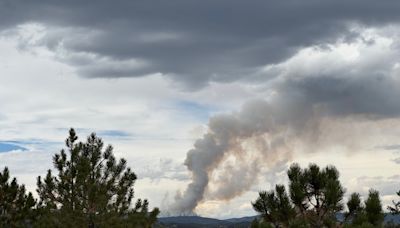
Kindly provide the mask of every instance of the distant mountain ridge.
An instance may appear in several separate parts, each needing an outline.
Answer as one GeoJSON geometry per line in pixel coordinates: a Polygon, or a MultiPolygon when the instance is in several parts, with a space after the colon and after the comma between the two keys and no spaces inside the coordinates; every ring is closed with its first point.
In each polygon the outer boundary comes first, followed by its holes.
{"type": "MultiPolygon", "coordinates": [[[[209,218],[205,217],[195,216],[175,216],[171,217],[162,217],[158,219],[159,227],[173,228],[203,228],[207,227],[212,228],[240,228],[249,227],[251,223],[257,216],[250,216],[238,218],[222,219],[209,218]]],[[[396,215],[386,214],[385,219],[385,223],[391,221],[392,221],[396,224],[400,224],[400,215],[396,215]]],[[[344,216],[342,214],[338,214],[338,220],[344,216]]]]}
{"type": "Polygon", "coordinates": [[[240,218],[234,218],[222,220],[218,219],[202,217],[198,216],[176,216],[172,217],[163,217],[158,219],[158,223],[164,227],[185,228],[201,228],[208,227],[212,228],[216,227],[223,228],[235,228],[248,227],[253,220],[257,216],[252,216],[240,218]]]}

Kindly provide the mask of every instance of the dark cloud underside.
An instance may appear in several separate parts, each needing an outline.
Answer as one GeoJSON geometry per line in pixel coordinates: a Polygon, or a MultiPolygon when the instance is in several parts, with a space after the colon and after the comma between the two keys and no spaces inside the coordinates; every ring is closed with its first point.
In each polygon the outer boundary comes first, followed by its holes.
{"type": "Polygon", "coordinates": [[[301,47],[313,45],[322,45],[340,38],[351,39],[358,35],[349,30],[348,23],[356,23],[363,26],[374,26],[395,23],[399,20],[400,3],[394,0],[383,3],[372,1],[253,1],[249,2],[237,1],[195,1],[187,0],[165,1],[19,1],[10,1],[2,0],[0,4],[0,28],[11,28],[16,25],[31,22],[41,23],[50,28],[63,28],[56,31],[50,31],[39,43],[55,50],[62,42],[63,48],[73,54],[63,60],[77,67],[77,72],[84,77],[103,77],[107,78],[122,77],[136,77],[156,73],[162,73],[177,81],[193,87],[200,87],[211,81],[227,82],[245,78],[255,72],[259,67],[286,59],[301,47]],[[81,55],[90,54],[90,58],[81,55]],[[135,66],[136,62],[144,63],[135,66]]]}

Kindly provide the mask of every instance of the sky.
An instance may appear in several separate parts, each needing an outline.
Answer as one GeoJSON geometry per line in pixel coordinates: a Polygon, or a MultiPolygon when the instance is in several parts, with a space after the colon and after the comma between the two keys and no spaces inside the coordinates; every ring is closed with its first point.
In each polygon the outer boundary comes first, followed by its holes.
{"type": "Polygon", "coordinates": [[[346,196],[356,191],[365,196],[370,188],[379,190],[385,207],[393,201],[400,181],[400,2],[393,0],[378,3],[372,0],[302,1],[233,1],[229,0],[117,1],[0,0],[0,168],[8,166],[12,174],[31,191],[35,192],[37,175],[45,175],[47,169],[52,168],[52,155],[62,149],[69,128],[74,127],[82,141],[93,131],[114,147],[116,156],[125,158],[138,177],[135,187],[135,198],[149,198],[151,207],[160,207],[164,215],[193,212],[203,216],[224,218],[254,215],[250,202],[256,199],[258,191],[271,189],[276,183],[287,183],[285,171],[294,161],[305,167],[312,162],[322,166],[334,164],[341,173],[340,180],[346,188],[346,196]]]}

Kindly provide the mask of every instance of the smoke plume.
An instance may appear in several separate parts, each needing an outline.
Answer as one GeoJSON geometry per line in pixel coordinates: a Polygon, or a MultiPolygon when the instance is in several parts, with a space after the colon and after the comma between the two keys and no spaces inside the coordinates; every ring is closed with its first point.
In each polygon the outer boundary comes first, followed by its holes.
{"type": "Polygon", "coordinates": [[[284,168],[292,158],[294,150],[301,150],[309,152],[324,150],[322,148],[334,145],[342,145],[348,148],[359,147],[366,130],[377,129],[382,125],[390,127],[400,122],[393,123],[393,118],[400,115],[400,105],[390,97],[399,97],[400,91],[398,80],[392,77],[380,78],[380,83],[374,83],[376,76],[367,76],[348,79],[344,77],[306,77],[293,80],[286,80],[276,84],[277,94],[268,100],[258,100],[249,102],[243,106],[239,112],[211,117],[209,121],[208,132],[194,143],[193,149],[189,150],[184,163],[192,175],[192,180],[183,193],[176,196],[175,202],[170,208],[170,212],[174,214],[192,214],[199,203],[205,199],[228,200],[240,195],[257,182],[259,174],[263,171],[284,168]]]}
{"type": "Polygon", "coordinates": [[[206,190],[209,198],[229,200],[249,189],[257,180],[257,176],[260,172],[266,166],[271,169],[284,165],[291,159],[291,153],[289,149],[288,141],[292,134],[283,122],[287,120],[276,117],[278,110],[266,101],[260,100],[247,103],[240,112],[226,115],[218,115],[210,119],[208,133],[196,141],[193,148],[187,154],[185,164],[192,174],[192,181],[183,194],[176,197],[176,202],[170,210],[172,213],[183,214],[191,214],[201,200],[203,200],[206,190]]]}

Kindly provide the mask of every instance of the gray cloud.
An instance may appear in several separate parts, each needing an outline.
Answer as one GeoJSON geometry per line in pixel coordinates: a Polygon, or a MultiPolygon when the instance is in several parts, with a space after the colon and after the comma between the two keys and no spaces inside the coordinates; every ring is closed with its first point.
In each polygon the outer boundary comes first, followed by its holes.
{"type": "Polygon", "coordinates": [[[278,102],[286,102],[297,103],[296,108],[301,105],[303,109],[311,109],[319,108],[321,112],[327,115],[343,116],[352,115],[362,115],[374,117],[396,117],[400,115],[400,104],[397,102],[400,95],[400,88],[399,79],[377,75],[365,75],[361,77],[355,77],[344,75],[339,77],[334,76],[324,77],[310,77],[299,79],[290,79],[281,84],[278,92],[281,92],[278,102]]]}
{"type": "MultiPolygon", "coordinates": [[[[169,79],[193,88],[198,88],[210,82],[231,82],[237,80],[262,84],[268,80],[265,90],[272,95],[265,100],[248,103],[241,111],[210,118],[208,133],[198,140],[188,153],[185,163],[194,178],[179,200],[177,210],[191,213],[198,203],[208,198],[228,200],[250,189],[257,181],[259,175],[272,170],[282,170],[291,159],[293,146],[299,139],[310,144],[323,144],[317,134],[332,131],[338,131],[334,125],[348,117],[354,117],[354,123],[364,118],[370,121],[385,118],[395,118],[400,116],[400,86],[398,65],[400,41],[396,40],[387,53],[361,52],[358,61],[343,62],[344,56],[336,56],[313,64],[309,56],[300,56],[301,61],[297,63],[290,62],[306,47],[314,47],[316,52],[329,51],[338,39],[343,43],[358,43],[381,50],[376,39],[363,37],[362,31],[366,28],[374,28],[394,24],[398,27],[400,4],[397,0],[386,1],[384,5],[373,0],[337,1],[262,1],[244,2],[223,0],[219,1],[198,1],[186,0],[150,2],[130,1],[97,1],[93,3],[74,0],[68,1],[46,0],[42,1],[0,0],[0,29],[6,34],[14,33],[19,41],[19,47],[28,50],[32,47],[44,47],[54,52],[57,59],[74,67],[81,77],[92,78],[141,77],[150,74],[161,73],[169,79]],[[15,26],[38,22],[40,36],[36,37],[20,35],[27,28],[15,26]],[[256,148],[245,148],[244,141],[256,148]],[[333,123],[327,126],[324,117],[333,123]],[[235,166],[235,159],[240,162],[241,166],[235,166]],[[297,65],[310,67],[309,71],[297,65]],[[238,176],[244,180],[238,184],[238,176]],[[272,67],[264,70],[268,64],[272,67]]],[[[138,176],[153,180],[163,179],[186,180],[191,176],[178,164],[169,160],[161,160],[149,166],[138,167],[138,176]]],[[[348,146],[348,141],[356,141],[350,126],[333,143],[348,146]]],[[[359,180],[367,183],[379,180],[359,180]]]]}
{"type": "Polygon", "coordinates": [[[177,81],[193,87],[203,86],[210,81],[227,82],[245,78],[257,71],[258,67],[284,60],[303,46],[322,45],[340,38],[345,40],[352,39],[359,35],[349,30],[349,23],[355,23],[365,27],[397,23],[399,18],[400,3],[396,1],[389,1],[384,4],[379,4],[374,1],[309,1],[300,3],[295,1],[255,1],[251,2],[227,1],[194,1],[188,0],[149,2],[127,1],[98,1],[94,3],[78,1],[13,1],[1,0],[0,5],[0,28],[12,28],[16,25],[33,22],[40,23],[49,29],[45,36],[40,40],[40,44],[55,50],[62,47],[69,55],[62,60],[76,66],[79,74],[88,78],[99,77],[111,78],[120,77],[140,77],[148,74],[161,73],[177,81]]]}
{"type": "Polygon", "coordinates": [[[400,151],[400,145],[398,144],[394,144],[392,145],[388,145],[377,147],[385,150],[396,151],[400,151]]]}

